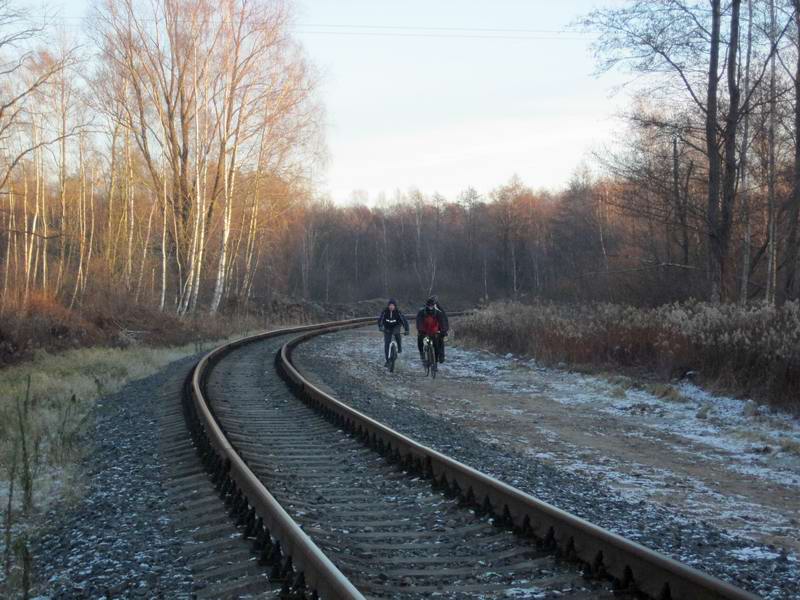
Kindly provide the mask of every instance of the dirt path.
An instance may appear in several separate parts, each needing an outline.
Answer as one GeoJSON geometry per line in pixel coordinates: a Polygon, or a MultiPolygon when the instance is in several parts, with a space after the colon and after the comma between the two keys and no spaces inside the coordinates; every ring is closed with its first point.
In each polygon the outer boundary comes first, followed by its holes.
{"type": "MultiPolygon", "coordinates": [[[[532,362],[458,347],[448,348],[447,360],[435,381],[424,377],[418,362],[414,336],[409,336],[396,373],[362,379],[365,386],[399,401],[410,403],[430,413],[447,417],[486,441],[595,480],[636,501],[658,503],[689,518],[700,519],[763,544],[776,545],[776,558],[781,550],[796,561],[800,548],[797,532],[800,520],[800,423],[788,416],[759,413],[740,400],[712,397],[693,386],[684,383],[664,399],[624,382],[543,368],[532,362]]],[[[321,344],[314,352],[322,352],[343,370],[364,375],[363,362],[379,362],[382,345],[375,331],[363,329],[337,334],[336,343],[321,344]]]]}

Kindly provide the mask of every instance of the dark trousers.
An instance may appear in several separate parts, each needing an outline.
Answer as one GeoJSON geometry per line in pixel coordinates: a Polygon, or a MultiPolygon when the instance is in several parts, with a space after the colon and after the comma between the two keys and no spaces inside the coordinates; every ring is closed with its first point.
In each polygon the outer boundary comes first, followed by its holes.
{"type": "MultiPolygon", "coordinates": [[[[436,334],[430,336],[434,344],[434,348],[437,360],[438,363],[444,362],[445,355],[444,354],[444,340],[441,334],[436,334]]],[[[423,340],[426,334],[418,334],[418,348],[421,355],[423,351],[423,340]]]]}
{"type": "Polygon", "coordinates": [[[384,351],[387,362],[389,358],[389,348],[391,341],[393,335],[398,347],[398,353],[402,352],[402,337],[399,328],[396,329],[388,329],[384,330],[384,351]]]}

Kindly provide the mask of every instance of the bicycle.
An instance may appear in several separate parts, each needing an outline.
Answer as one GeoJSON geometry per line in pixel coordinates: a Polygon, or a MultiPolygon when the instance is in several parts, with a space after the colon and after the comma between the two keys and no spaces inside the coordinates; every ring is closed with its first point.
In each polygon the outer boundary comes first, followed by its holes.
{"type": "Polygon", "coordinates": [[[390,372],[394,372],[395,364],[398,354],[398,346],[396,340],[393,338],[390,343],[389,347],[388,368],[390,372]]]}
{"type": "Polygon", "coordinates": [[[426,334],[423,339],[423,353],[426,376],[430,375],[434,380],[437,372],[437,365],[435,345],[433,339],[426,334]]]}

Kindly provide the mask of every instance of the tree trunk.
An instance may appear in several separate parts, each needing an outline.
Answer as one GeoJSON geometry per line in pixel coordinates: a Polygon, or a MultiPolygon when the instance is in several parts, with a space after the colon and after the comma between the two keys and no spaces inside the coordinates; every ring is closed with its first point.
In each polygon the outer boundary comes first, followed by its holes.
{"type": "MultiPolygon", "coordinates": [[[[28,300],[30,295],[31,281],[31,266],[33,250],[33,240],[34,236],[30,233],[25,233],[24,246],[25,251],[24,258],[25,283],[24,294],[24,306],[27,306],[28,300]]],[[[24,232],[31,232],[35,231],[37,224],[38,213],[34,215],[32,223],[29,226],[28,217],[28,206],[29,190],[27,176],[23,175],[24,179],[23,212],[24,232]]]]}
{"type": "Polygon", "coordinates": [[[707,206],[709,281],[709,297],[711,302],[721,302],[722,268],[722,256],[719,231],[719,206],[721,169],[719,151],[717,144],[717,103],[719,51],[720,41],[720,0],[711,0],[712,22],[705,126],[706,146],[709,164],[707,206]]]}
{"type": "Polygon", "coordinates": [[[8,233],[6,243],[6,250],[3,265],[3,291],[0,297],[0,317],[4,314],[6,306],[9,302],[9,278],[11,269],[12,253],[12,239],[16,241],[16,236],[14,224],[14,199],[13,186],[10,186],[9,195],[9,209],[6,220],[8,233]]]}
{"type": "Polygon", "coordinates": [[[382,270],[382,277],[384,296],[388,297],[390,293],[389,288],[389,283],[388,279],[389,273],[389,249],[386,224],[386,215],[384,211],[382,214],[382,257],[383,261],[382,270]]]}
{"type": "Polygon", "coordinates": [[[111,278],[114,272],[114,265],[116,258],[116,247],[114,235],[114,213],[115,195],[117,183],[117,153],[116,149],[119,130],[119,125],[115,125],[112,132],[110,151],[110,176],[108,196],[107,219],[107,228],[105,245],[106,255],[106,266],[109,278],[111,278]]]}
{"type": "Polygon", "coordinates": [[[130,291],[132,287],[133,259],[133,246],[135,219],[134,206],[134,198],[135,194],[134,185],[134,180],[133,163],[130,138],[130,134],[127,132],[125,142],[126,178],[126,189],[127,209],[128,219],[127,223],[128,229],[128,237],[125,275],[126,289],[130,291]]]}
{"type": "Polygon", "coordinates": [[[135,301],[138,305],[139,301],[147,256],[153,217],[157,203],[154,198],[149,215],[148,220],[145,237],[144,236],[141,261],[139,274],[137,282],[135,297],[135,301]]]}
{"type": "Polygon", "coordinates": [[[64,275],[66,255],[66,225],[67,221],[66,206],[66,116],[65,92],[64,88],[66,81],[62,75],[60,83],[60,92],[61,132],[59,166],[59,185],[60,207],[61,211],[60,216],[60,224],[61,236],[59,242],[59,264],[57,277],[55,287],[55,294],[59,294],[62,284],[64,275]]]}
{"type": "Polygon", "coordinates": [[[168,209],[166,176],[165,173],[163,177],[162,202],[162,208],[163,214],[162,225],[161,248],[161,293],[159,305],[159,309],[162,313],[165,309],[167,281],[167,213],[168,209]]]}
{"type": "Polygon", "coordinates": [[[721,210],[718,239],[718,251],[720,294],[720,300],[725,300],[725,279],[730,243],[733,215],[735,208],[737,169],[738,163],[736,154],[737,150],[737,133],[740,116],[740,88],[738,78],[739,34],[741,0],[733,0],[731,6],[730,29],[727,69],[727,74],[729,105],[725,120],[724,137],[724,171],[721,210]]]}
{"type": "MultiPolygon", "coordinates": [[[[749,295],[749,287],[751,264],[751,234],[749,180],[747,156],[749,144],[750,107],[745,107],[746,111],[744,116],[743,131],[740,154],[740,171],[741,175],[740,196],[745,231],[742,249],[742,269],[739,302],[742,306],[746,305],[749,295]]],[[[746,94],[750,94],[750,79],[752,48],[752,23],[753,19],[752,0],[748,0],[748,18],[747,49],[745,69],[744,89],[746,94]]]]}
{"type": "Polygon", "coordinates": [[[77,299],[81,281],[83,276],[85,243],[86,239],[85,214],[85,172],[83,156],[83,139],[79,143],[79,182],[78,207],[79,229],[78,260],[78,265],[75,282],[69,308],[73,308],[77,299]]]}
{"type": "MultiPolygon", "coordinates": [[[[777,245],[776,232],[776,218],[775,183],[776,170],[775,143],[776,109],[776,53],[772,52],[770,59],[768,136],[767,209],[767,275],[765,289],[765,301],[771,304],[775,303],[776,281],[776,249],[777,245]]],[[[774,0],[770,0],[770,41],[773,46],[776,42],[776,29],[774,0]]]]}
{"type": "MultiPolygon", "coordinates": [[[[798,298],[798,272],[800,256],[800,236],[798,231],[800,215],[800,55],[799,53],[795,65],[794,88],[794,109],[793,113],[795,138],[794,143],[794,158],[791,199],[788,208],[787,220],[788,232],[785,252],[786,254],[785,265],[786,273],[784,283],[784,295],[787,300],[798,298]]],[[[800,0],[793,0],[795,29],[800,40],[800,0]]],[[[800,41],[797,41],[798,51],[800,51],[800,41]]]]}
{"type": "Polygon", "coordinates": [[[89,278],[89,269],[90,271],[93,252],[95,225],[96,218],[95,213],[95,204],[94,200],[95,192],[95,173],[93,168],[90,175],[89,208],[90,213],[89,234],[87,247],[86,266],[84,273],[84,278],[82,284],[81,293],[85,295],[85,291],[89,278]]]}

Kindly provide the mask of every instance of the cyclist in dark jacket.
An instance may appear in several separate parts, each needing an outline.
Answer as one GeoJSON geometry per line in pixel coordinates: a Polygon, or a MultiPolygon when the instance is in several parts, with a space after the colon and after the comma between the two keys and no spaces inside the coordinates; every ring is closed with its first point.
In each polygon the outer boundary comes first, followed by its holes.
{"type": "Polygon", "coordinates": [[[409,334],[409,325],[407,319],[398,308],[395,299],[389,299],[387,306],[382,312],[378,320],[378,329],[384,333],[384,353],[387,366],[389,358],[389,349],[392,336],[394,336],[398,347],[398,353],[402,352],[402,343],[400,333],[400,328],[403,327],[405,336],[409,334]]]}
{"type": "Polygon", "coordinates": [[[421,359],[424,361],[423,349],[423,339],[427,335],[433,340],[437,358],[437,362],[444,362],[444,340],[447,336],[449,327],[448,319],[446,314],[438,305],[436,297],[432,296],[426,301],[426,305],[418,313],[416,319],[416,325],[418,333],[418,347],[421,359]]]}

